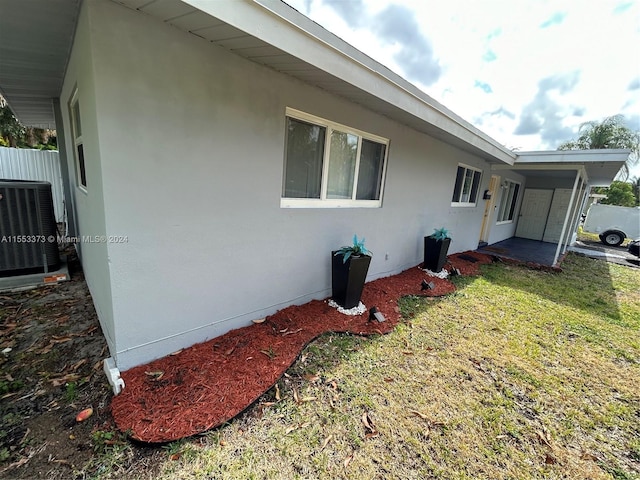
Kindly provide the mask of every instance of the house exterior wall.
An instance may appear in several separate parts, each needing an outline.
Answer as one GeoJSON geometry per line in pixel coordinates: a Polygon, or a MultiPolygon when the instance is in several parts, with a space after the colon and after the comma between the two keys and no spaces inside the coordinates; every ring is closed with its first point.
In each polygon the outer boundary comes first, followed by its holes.
{"type": "Polygon", "coordinates": [[[492,173],[500,177],[499,184],[506,180],[521,184],[520,185],[514,218],[512,222],[503,222],[497,223],[498,214],[502,198],[507,192],[498,186],[497,194],[490,220],[491,222],[491,228],[488,241],[487,243],[492,244],[512,237],[515,235],[518,219],[518,213],[519,213],[525,188],[527,185],[527,179],[522,175],[510,170],[502,170],[492,173]]]}
{"type": "MultiPolygon", "coordinates": [[[[97,118],[95,137],[98,150],[89,178],[101,178],[102,191],[93,208],[99,218],[87,225],[88,202],[97,191],[90,186],[85,205],[79,206],[81,229],[96,229],[127,240],[105,244],[82,257],[104,260],[106,271],[92,266],[87,274],[110,279],[115,346],[110,350],[121,371],[241,326],[290,305],[330,296],[330,251],[350,242],[354,233],[366,238],[366,245],[374,254],[367,280],[394,274],[421,262],[424,236],[443,226],[453,237],[451,252],[476,248],[484,209],[482,194],[475,207],[451,207],[451,200],[458,162],[483,170],[481,192],[489,186],[490,166],[482,159],[452,147],[357,105],[240,57],[200,39],[109,1],[84,2],[90,9],[92,70],[94,109],[86,114],[97,118]],[[281,207],[286,106],[391,140],[382,208],[302,209],[281,207]],[[98,213],[104,198],[104,217],[98,213]]],[[[79,90],[84,86],[79,72],[79,90]]]]}
{"type": "MultiPolygon", "coordinates": [[[[69,153],[68,158],[69,177],[77,215],[76,221],[80,235],[89,236],[106,235],[105,206],[102,187],[102,173],[101,152],[109,147],[100,143],[97,105],[94,79],[94,58],[92,52],[92,33],[91,2],[84,2],[80,12],[73,47],[71,53],[60,98],[62,119],[66,131],[64,135],[65,149],[69,153]],[[86,193],[77,186],[73,137],[69,130],[70,123],[69,102],[76,88],[78,92],[88,184],[86,193]]],[[[116,329],[114,321],[112,304],[110,266],[106,242],[78,242],[76,246],[83,265],[84,274],[106,339],[111,351],[116,349],[115,333],[116,329]]]]}

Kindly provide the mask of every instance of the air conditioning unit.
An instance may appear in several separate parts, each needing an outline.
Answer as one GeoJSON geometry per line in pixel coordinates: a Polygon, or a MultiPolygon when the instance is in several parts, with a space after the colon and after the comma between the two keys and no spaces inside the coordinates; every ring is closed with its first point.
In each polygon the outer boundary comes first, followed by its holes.
{"type": "Polygon", "coordinates": [[[53,205],[51,183],[33,181],[0,179],[0,276],[7,276],[54,271],[60,267],[60,259],[57,241],[57,231],[53,205]]]}

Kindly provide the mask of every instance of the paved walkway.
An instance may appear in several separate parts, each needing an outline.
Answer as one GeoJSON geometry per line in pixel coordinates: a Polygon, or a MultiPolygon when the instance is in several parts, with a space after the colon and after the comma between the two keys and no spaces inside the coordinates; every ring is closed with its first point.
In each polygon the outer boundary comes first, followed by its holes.
{"type": "Polygon", "coordinates": [[[632,267],[636,268],[640,268],[640,259],[636,256],[629,253],[626,247],[620,247],[606,246],[598,242],[578,241],[575,245],[570,246],[568,250],[594,258],[602,259],[610,262],[632,267]]]}

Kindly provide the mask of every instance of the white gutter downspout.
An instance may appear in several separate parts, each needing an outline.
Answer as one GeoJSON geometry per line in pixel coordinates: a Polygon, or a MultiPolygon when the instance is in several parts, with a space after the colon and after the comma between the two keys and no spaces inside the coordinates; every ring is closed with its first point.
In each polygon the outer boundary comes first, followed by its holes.
{"type": "Polygon", "coordinates": [[[579,181],[581,177],[581,173],[578,169],[576,176],[569,205],[568,206],[560,237],[554,258],[553,263],[554,267],[557,263],[559,258],[563,243],[563,239],[567,230],[568,221],[571,215],[571,209],[572,209],[576,193],[577,186],[579,181]]]}

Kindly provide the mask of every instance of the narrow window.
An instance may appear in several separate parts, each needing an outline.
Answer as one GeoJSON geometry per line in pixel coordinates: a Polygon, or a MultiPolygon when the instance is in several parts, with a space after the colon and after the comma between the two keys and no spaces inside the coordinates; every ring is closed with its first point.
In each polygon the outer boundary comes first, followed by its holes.
{"type": "Polygon", "coordinates": [[[506,179],[502,187],[502,196],[499,208],[497,221],[498,223],[505,222],[513,222],[516,207],[517,203],[520,184],[506,179]]]}
{"type": "Polygon", "coordinates": [[[82,127],[80,115],[80,104],[78,98],[77,89],[72,96],[69,105],[73,143],[74,143],[74,153],[76,169],[76,182],[85,192],[87,188],[87,179],[83,144],[82,127]]]}

